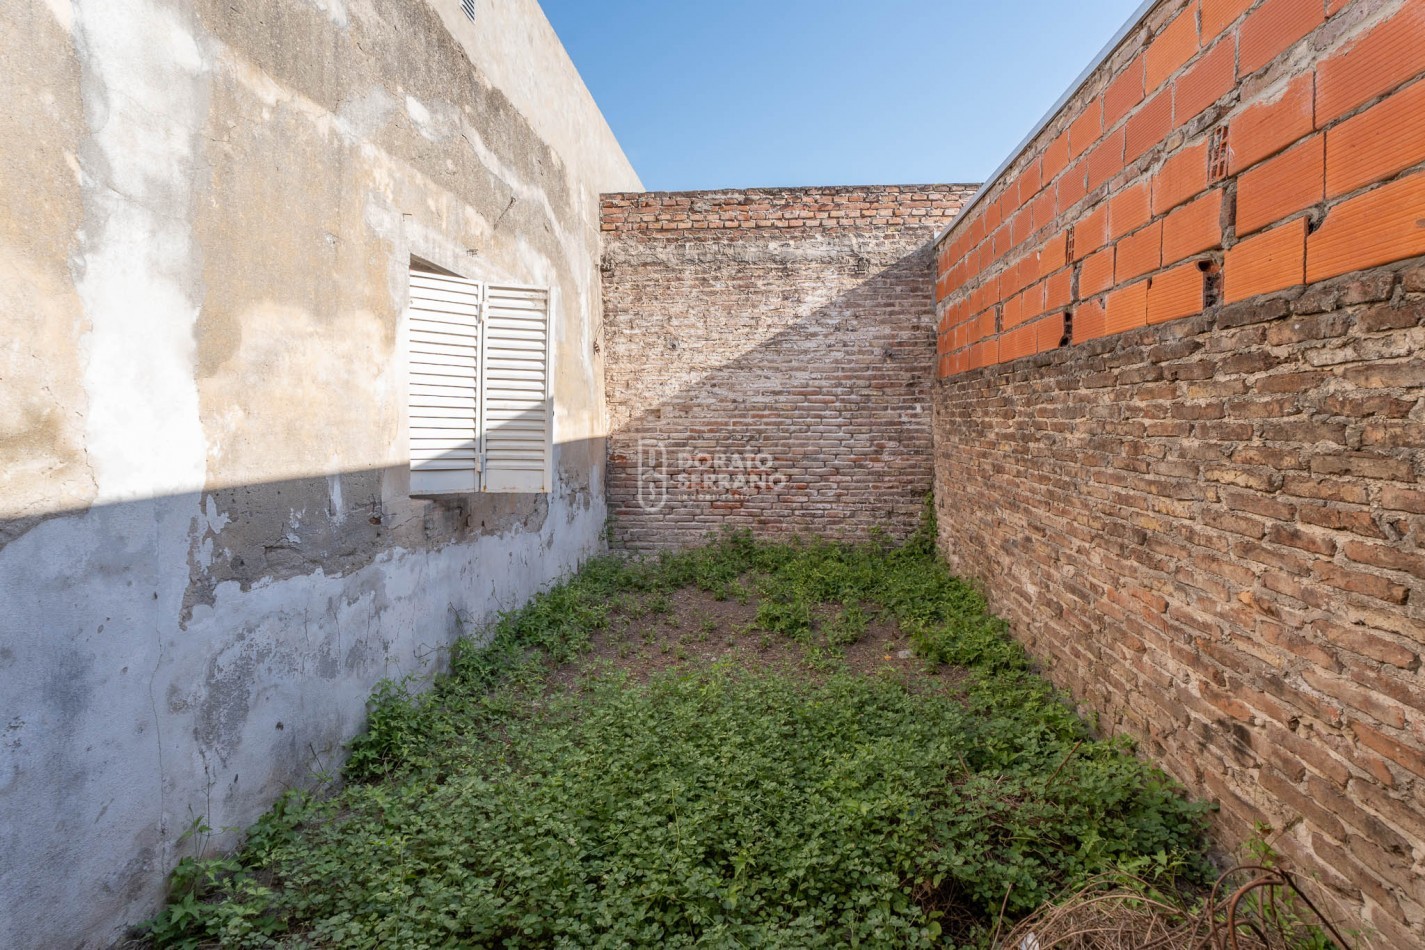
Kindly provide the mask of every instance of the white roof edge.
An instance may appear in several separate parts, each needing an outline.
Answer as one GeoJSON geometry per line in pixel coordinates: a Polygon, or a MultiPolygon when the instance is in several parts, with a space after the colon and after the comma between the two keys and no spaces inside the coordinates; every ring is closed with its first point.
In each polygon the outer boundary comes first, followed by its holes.
{"type": "Polygon", "coordinates": [[[1158,5],[1162,0],[1144,0],[1136,10],[1103,47],[1029,132],[1011,152],[1007,158],[987,177],[979,189],[948,224],[936,236],[931,246],[938,245],[961,222],[1005,172],[1023,153],[1115,50],[1119,45],[1143,20],[1151,9],[1158,5]]]}

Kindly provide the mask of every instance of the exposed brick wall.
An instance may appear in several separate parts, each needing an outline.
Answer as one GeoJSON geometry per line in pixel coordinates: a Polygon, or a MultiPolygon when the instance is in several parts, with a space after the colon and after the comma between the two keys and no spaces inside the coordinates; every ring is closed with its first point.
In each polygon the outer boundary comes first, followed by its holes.
{"type": "Polygon", "coordinates": [[[1058,681],[1197,791],[1220,801],[1224,845],[1242,841],[1258,818],[1289,829],[1279,843],[1364,916],[1383,947],[1425,946],[1425,488],[1425,109],[1425,2],[1417,0],[1165,0],[1152,9],[937,245],[938,376],[936,399],[936,480],[943,550],[957,570],[976,579],[1058,681]]]}
{"type": "Polygon", "coordinates": [[[1014,359],[1061,344],[1068,320],[1073,343],[1203,311],[1204,302],[1239,300],[1425,253],[1425,80],[1425,4],[1412,0],[1164,0],[1149,14],[938,246],[940,376],[1014,359]]]}
{"type": "Polygon", "coordinates": [[[793,232],[806,229],[870,232],[878,237],[895,234],[923,243],[945,225],[976,190],[975,185],[896,185],[745,189],[735,190],[609,194],[603,197],[602,231],[625,240],[636,234],[648,239],[662,237],[680,240],[698,239],[727,240],[729,235],[703,232],[769,229],[793,232]]]}
{"type": "Polygon", "coordinates": [[[607,489],[615,543],[639,550],[688,545],[725,526],[753,529],[760,536],[864,537],[876,527],[901,536],[913,527],[932,480],[930,405],[935,349],[930,241],[974,190],[973,186],[931,185],[607,195],[604,200],[604,318],[605,376],[611,428],[607,489]],[[643,481],[645,506],[640,503],[639,441],[643,440],[645,469],[667,477],[643,481]]]}
{"type": "Polygon", "coordinates": [[[1203,314],[955,376],[936,387],[937,498],[942,546],[954,570],[982,582],[991,601],[1061,686],[1102,715],[1103,728],[1141,736],[1147,755],[1199,792],[1220,801],[1224,844],[1243,841],[1259,818],[1280,829],[1304,818],[1280,843],[1349,900],[1365,902],[1388,947],[1419,946],[1425,922],[1425,722],[1421,668],[1425,637],[1425,498],[1421,447],[1425,406],[1425,263],[1399,277],[1386,270],[1277,298],[1226,305],[1203,314]]]}

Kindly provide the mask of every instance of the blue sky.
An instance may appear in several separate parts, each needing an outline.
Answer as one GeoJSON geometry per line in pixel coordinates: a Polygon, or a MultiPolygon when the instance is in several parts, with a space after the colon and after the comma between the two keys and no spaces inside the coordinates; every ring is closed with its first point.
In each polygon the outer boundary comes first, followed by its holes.
{"type": "Polygon", "coordinates": [[[651,0],[540,0],[543,7],[648,190],[763,186],[980,181],[1000,163],[1139,4],[1135,0],[651,0]]]}

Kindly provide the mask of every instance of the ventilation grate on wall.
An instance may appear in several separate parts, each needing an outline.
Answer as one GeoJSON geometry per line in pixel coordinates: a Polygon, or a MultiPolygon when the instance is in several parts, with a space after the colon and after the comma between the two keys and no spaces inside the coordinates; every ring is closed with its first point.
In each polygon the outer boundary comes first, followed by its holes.
{"type": "Polygon", "coordinates": [[[1213,129],[1209,144],[1209,181],[1214,183],[1226,179],[1229,168],[1228,130],[1226,126],[1219,126],[1213,129]]]}
{"type": "Polygon", "coordinates": [[[473,22],[475,19],[475,0],[461,0],[461,7],[467,18],[473,22]]]}

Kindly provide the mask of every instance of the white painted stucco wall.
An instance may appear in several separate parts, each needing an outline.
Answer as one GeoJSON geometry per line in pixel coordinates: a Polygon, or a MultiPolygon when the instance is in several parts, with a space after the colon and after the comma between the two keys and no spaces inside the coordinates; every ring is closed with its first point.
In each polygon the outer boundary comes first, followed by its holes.
{"type": "Polygon", "coordinates": [[[0,69],[10,101],[0,120],[0,580],[0,947],[106,946],[158,908],[168,870],[197,844],[182,835],[198,818],[218,831],[209,848],[226,846],[284,790],[339,768],[344,743],[362,727],[365,699],[380,678],[433,672],[453,637],[520,603],[598,549],[604,523],[602,370],[593,346],[599,323],[598,194],[641,185],[534,0],[480,1],[472,24],[453,0],[14,0],[0,7],[0,69]],[[466,496],[437,504],[408,498],[400,337],[411,254],[474,278],[554,288],[556,489],[547,496],[466,496]]]}

